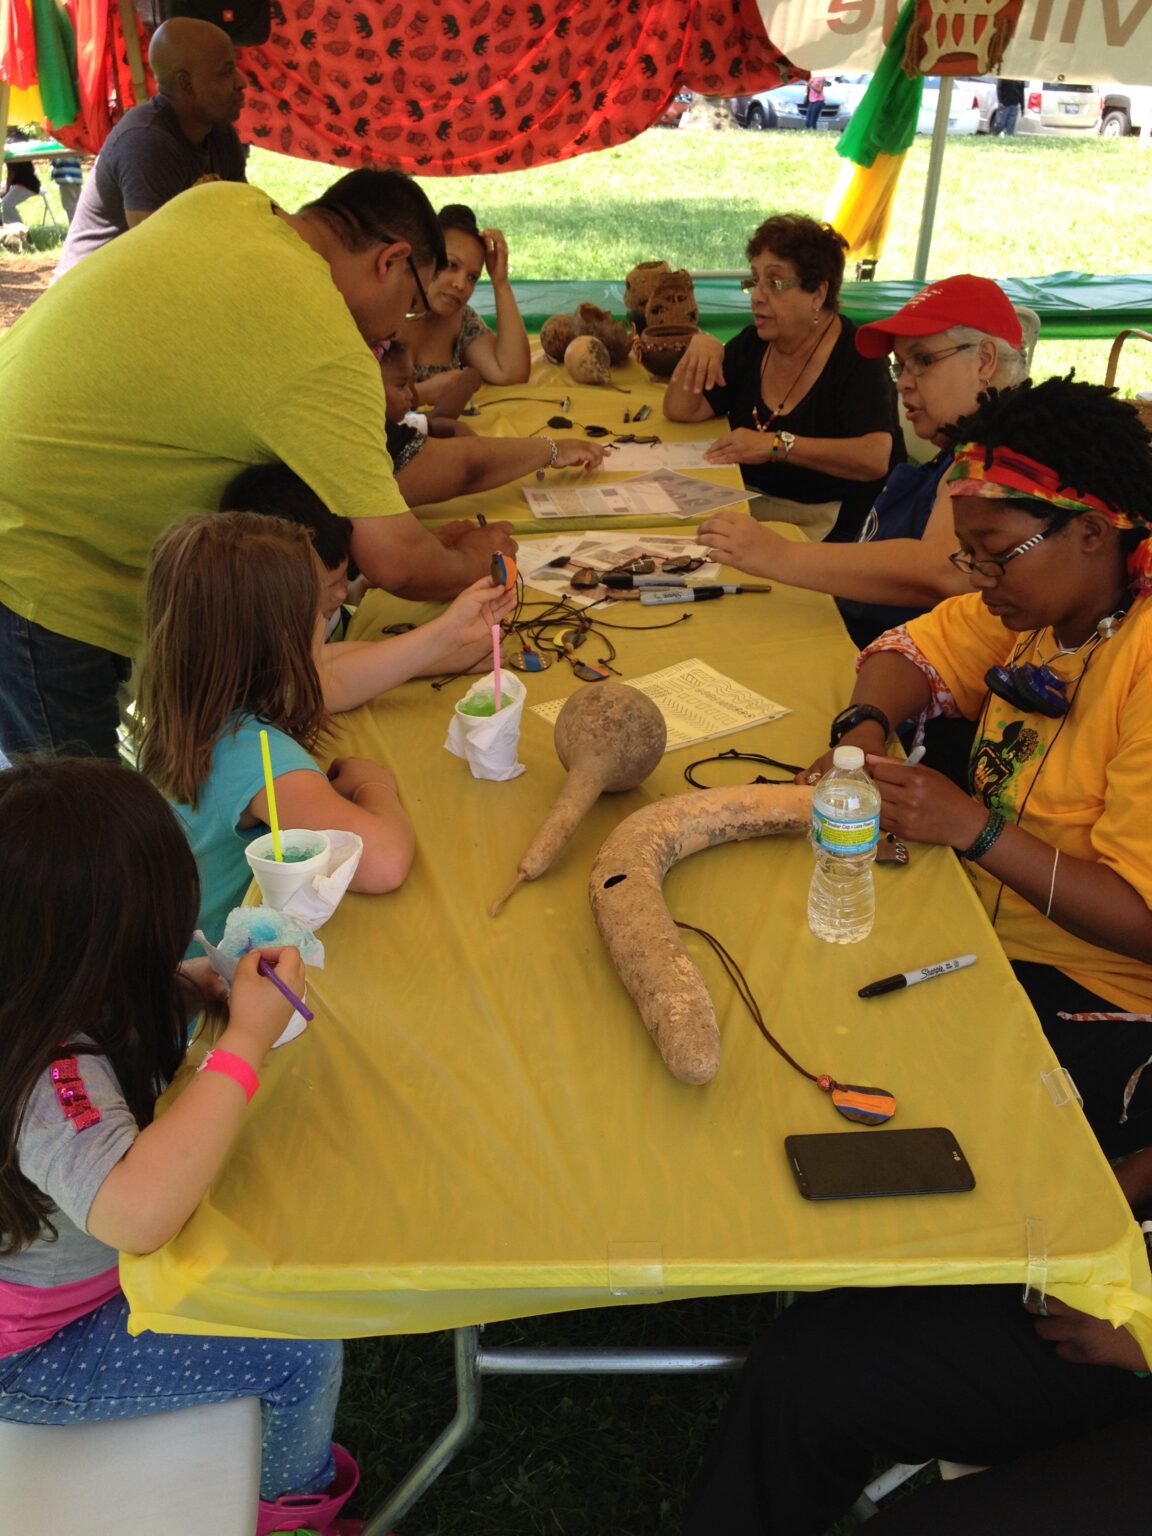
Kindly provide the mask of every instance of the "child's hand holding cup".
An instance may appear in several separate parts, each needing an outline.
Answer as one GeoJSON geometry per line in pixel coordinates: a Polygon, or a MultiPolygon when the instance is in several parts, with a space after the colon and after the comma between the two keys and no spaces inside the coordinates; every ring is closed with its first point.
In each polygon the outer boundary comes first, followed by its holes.
{"type": "Polygon", "coordinates": [[[260,974],[259,967],[262,961],[275,970],[278,978],[297,998],[303,999],[306,987],[306,971],[298,949],[291,947],[254,949],[240,959],[231,985],[228,1024],[217,1045],[236,1051],[248,1058],[255,1055],[254,1065],[258,1065],[284,1032],[295,1012],[294,1005],[273,981],[260,974]]]}

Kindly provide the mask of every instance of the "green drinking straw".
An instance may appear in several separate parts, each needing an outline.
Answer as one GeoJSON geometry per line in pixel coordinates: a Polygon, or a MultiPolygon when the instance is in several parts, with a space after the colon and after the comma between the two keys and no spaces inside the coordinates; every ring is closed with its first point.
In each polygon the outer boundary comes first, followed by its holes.
{"type": "Polygon", "coordinates": [[[267,729],[260,730],[261,749],[269,814],[269,820],[275,861],[283,862],[283,854],[281,844],[267,729]]]}

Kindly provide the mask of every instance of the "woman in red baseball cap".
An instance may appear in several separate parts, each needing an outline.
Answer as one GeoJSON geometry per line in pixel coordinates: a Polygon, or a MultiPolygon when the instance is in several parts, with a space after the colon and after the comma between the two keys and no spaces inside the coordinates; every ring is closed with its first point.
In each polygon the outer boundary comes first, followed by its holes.
{"type": "Polygon", "coordinates": [[[964,273],[926,286],[892,317],[859,327],[855,346],[865,357],[878,359],[893,352],[891,368],[900,402],[915,434],[940,450],[929,463],[896,465],[866,520],[858,543],[842,545],[795,543],[742,513],[720,512],[701,525],[701,540],[710,544],[714,556],[739,570],[836,596],[851,637],[860,649],[885,630],[933,606],[939,599],[967,589],[963,578],[946,560],[954,545],[950,504],[939,488],[953,457],[945,428],[973,411],[987,389],[1008,387],[1025,379],[1038,321],[1024,310],[1031,334],[1025,339],[1021,319],[998,284],[986,278],[964,273]]]}

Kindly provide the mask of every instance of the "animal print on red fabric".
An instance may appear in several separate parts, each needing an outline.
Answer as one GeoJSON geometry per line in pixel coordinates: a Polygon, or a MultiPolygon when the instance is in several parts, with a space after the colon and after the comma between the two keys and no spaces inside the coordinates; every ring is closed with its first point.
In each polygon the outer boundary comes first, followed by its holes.
{"type": "Polygon", "coordinates": [[[335,164],[388,166],[424,175],[468,174],[525,168],[625,142],[655,123],[676,91],[685,88],[712,95],[734,95],[771,87],[792,72],[764,34],[755,0],[487,0],[382,0],[271,0],[272,30],[267,45],[240,51],[240,64],[249,81],[246,109],[238,125],[242,138],[290,154],[335,164]]]}

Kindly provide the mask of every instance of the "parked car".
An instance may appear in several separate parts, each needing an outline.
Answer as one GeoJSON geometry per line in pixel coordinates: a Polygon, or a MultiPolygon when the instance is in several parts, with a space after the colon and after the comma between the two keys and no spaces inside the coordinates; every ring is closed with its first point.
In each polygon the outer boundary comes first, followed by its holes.
{"type": "Polygon", "coordinates": [[[679,91],[671,98],[661,115],[657,120],[657,125],[674,127],[679,125],[680,120],[694,101],[693,93],[689,91],[679,91]]]}
{"type": "Polygon", "coordinates": [[[1095,134],[1101,125],[1102,102],[1099,88],[1095,86],[1054,82],[1028,81],[1025,88],[1025,104],[1017,123],[1016,134],[1049,136],[1086,135],[1095,134]]]}
{"type": "MultiPolygon", "coordinates": [[[[805,128],[807,83],[796,81],[769,91],[731,100],[733,114],[741,125],[754,130],[805,128]]],[[[817,125],[820,130],[840,132],[846,128],[871,82],[872,74],[858,73],[829,76],[825,88],[825,102],[817,125]]],[[[987,130],[987,117],[983,116],[981,92],[967,89],[974,82],[957,80],[954,84],[949,116],[948,133],[973,134],[987,130]]],[[[926,79],[917,132],[932,133],[939,97],[939,79],[926,79]]],[[[991,96],[994,105],[996,83],[992,81],[991,96]]]]}
{"type": "Polygon", "coordinates": [[[980,134],[990,134],[993,116],[998,106],[997,76],[987,76],[955,77],[953,85],[953,103],[970,101],[970,105],[978,112],[979,120],[976,131],[980,134]]]}
{"type": "Polygon", "coordinates": [[[1099,131],[1102,137],[1121,137],[1142,131],[1152,122],[1152,86],[1139,86],[1112,84],[1101,88],[1102,100],[1102,114],[1099,131]]]}
{"type": "MultiPolygon", "coordinates": [[[[951,134],[974,135],[980,131],[981,114],[979,106],[974,96],[963,88],[965,83],[958,80],[954,82],[949,108],[947,132],[951,134]]],[[[931,78],[925,80],[921,106],[916,131],[921,134],[931,134],[934,130],[940,95],[939,79],[931,78]]]]}
{"type": "MultiPolygon", "coordinates": [[[[768,91],[732,99],[730,104],[734,116],[740,125],[755,131],[769,129],[803,129],[806,124],[807,81],[795,81],[768,91]]],[[[871,78],[869,74],[842,74],[826,76],[825,99],[817,126],[822,131],[841,131],[845,126],[871,78]]]]}

